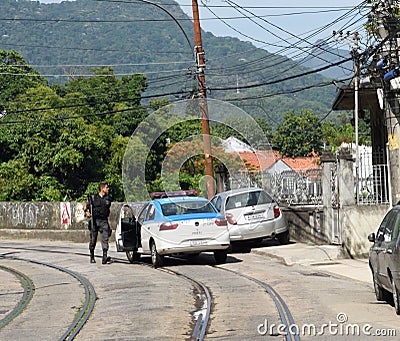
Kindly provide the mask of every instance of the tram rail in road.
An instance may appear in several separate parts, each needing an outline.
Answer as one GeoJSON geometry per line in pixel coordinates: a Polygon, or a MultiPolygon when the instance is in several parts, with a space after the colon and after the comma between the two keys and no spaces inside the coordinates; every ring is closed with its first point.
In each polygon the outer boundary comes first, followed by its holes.
{"type": "MultiPolygon", "coordinates": [[[[196,301],[196,311],[193,315],[193,322],[190,340],[202,341],[206,337],[212,315],[213,297],[209,289],[203,282],[196,278],[191,274],[186,274],[168,267],[154,269],[178,276],[192,283],[194,290],[196,301]]],[[[73,340],[84,326],[94,308],[96,300],[96,293],[92,284],[84,277],[77,273],[65,268],[52,264],[35,260],[16,257],[9,254],[2,254],[0,259],[4,259],[24,261],[34,263],[52,268],[66,273],[78,280],[85,289],[85,303],[80,309],[76,317],[66,332],[61,336],[59,340],[73,340]]],[[[294,319],[286,303],[273,287],[268,284],[246,274],[219,266],[211,266],[220,271],[226,271],[246,279],[262,287],[265,291],[272,299],[278,311],[280,320],[285,327],[285,341],[300,341],[299,335],[290,331],[290,326],[295,324],[294,319]]],[[[29,279],[23,274],[0,265],[0,269],[14,273],[20,279],[21,283],[28,283],[24,287],[24,296],[14,309],[12,314],[8,314],[5,319],[0,320],[0,329],[6,325],[18,314],[22,313],[23,309],[22,304],[28,305],[30,300],[24,297],[31,297],[34,290],[34,283],[29,284],[29,279]]],[[[153,268],[150,264],[143,262],[137,262],[135,264],[153,268]]],[[[113,256],[113,260],[118,263],[127,261],[113,256]]],[[[38,249],[34,249],[34,251],[45,252],[55,252],[53,251],[38,249]]],[[[87,254],[75,252],[75,254],[82,256],[87,257],[87,254]]],[[[58,250],[57,253],[63,253],[63,251],[58,250]]],[[[32,248],[26,248],[32,250],[32,248]]]]}
{"type": "MultiPolygon", "coordinates": [[[[0,259],[18,260],[32,263],[52,268],[68,274],[76,279],[83,286],[85,293],[85,301],[83,306],[79,310],[79,314],[74,319],[65,333],[60,337],[59,341],[69,341],[74,339],[89,318],[93,310],[97,298],[95,290],[93,286],[84,276],[65,268],[52,264],[35,260],[22,258],[13,256],[1,255],[0,259]]],[[[2,266],[0,268],[1,269],[8,271],[16,275],[20,280],[24,288],[23,296],[14,309],[1,320],[0,321],[0,329],[4,327],[16,317],[22,313],[31,300],[33,294],[34,286],[33,282],[29,278],[29,277],[14,269],[2,266]]]]}
{"type": "Polygon", "coordinates": [[[239,272],[233,270],[220,267],[217,268],[236,274],[249,280],[261,286],[269,295],[273,300],[278,310],[280,318],[285,330],[285,337],[286,341],[292,341],[293,339],[296,341],[300,341],[300,337],[296,329],[293,333],[290,329],[290,326],[294,326],[295,322],[293,317],[287,305],[283,299],[273,287],[266,283],[259,280],[255,278],[239,272]]]}
{"type": "Polygon", "coordinates": [[[30,302],[33,296],[35,289],[34,283],[32,281],[26,274],[22,273],[15,269],[8,267],[0,265],[0,269],[8,272],[14,275],[18,279],[21,284],[23,288],[23,293],[21,298],[15,307],[10,312],[6,314],[4,318],[0,320],[0,329],[1,329],[8,324],[22,312],[30,302]]]}

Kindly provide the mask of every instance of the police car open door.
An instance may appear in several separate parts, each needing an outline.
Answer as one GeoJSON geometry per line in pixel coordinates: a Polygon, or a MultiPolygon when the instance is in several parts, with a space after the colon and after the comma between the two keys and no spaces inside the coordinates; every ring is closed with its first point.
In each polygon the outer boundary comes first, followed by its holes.
{"type": "Polygon", "coordinates": [[[140,254],[137,252],[138,250],[139,239],[140,233],[139,229],[140,227],[136,220],[134,212],[135,212],[135,208],[128,204],[124,204],[121,208],[115,234],[116,247],[117,251],[126,253],[128,260],[132,263],[140,259],[140,254]]]}

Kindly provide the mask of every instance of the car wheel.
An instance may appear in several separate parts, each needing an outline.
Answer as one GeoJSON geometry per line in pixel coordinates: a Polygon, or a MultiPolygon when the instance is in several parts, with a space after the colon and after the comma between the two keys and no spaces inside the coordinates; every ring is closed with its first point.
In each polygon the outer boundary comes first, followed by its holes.
{"type": "Polygon", "coordinates": [[[385,293],[384,289],[380,286],[379,285],[376,280],[374,275],[373,279],[374,289],[377,301],[385,301],[386,296],[385,293]]]}
{"type": "Polygon", "coordinates": [[[280,243],[280,244],[284,245],[289,244],[290,238],[289,231],[286,231],[277,235],[277,238],[280,243]]]}
{"type": "Polygon", "coordinates": [[[139,262],[140,260],[141,255],[138,252],[134,251],[126,251],[126,255],[128,260],[129,260],[130,263],[139,262]]]}
{"type": "Polygon", "coordinates": [[[392,290],[394,305],[396,314],[399,315],[400,315],[400,300],[399,293],[395,284],[395,282],[393,278],[392,279],[392,290]]]}
{"type": "Polygon", "coordinates": [[[226,263],[227,257],[227,250],[217,250],[219,251],[214,251],[214,257],[215,261],[217,264],[221,264],[226,263]]]}
{"type": "Polygon", "coordinates": [[[163,265],[164,261],[164,257],[159,254],[156,248],[156,246],[154,242],[152,242],[151,245],[151,257],[152,263],[154,267],[159,267],[163,265]]]}

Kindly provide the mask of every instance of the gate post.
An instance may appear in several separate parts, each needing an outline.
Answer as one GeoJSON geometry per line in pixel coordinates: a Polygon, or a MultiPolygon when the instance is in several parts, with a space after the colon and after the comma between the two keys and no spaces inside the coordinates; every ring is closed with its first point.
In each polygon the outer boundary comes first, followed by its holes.
{"type": "Polygon", "coordinates": [[[355,206],[355,185],[356,187],[355,180],[353,170],[353,157],[348,149],[340,149],[338,159],[339,162],[338,167],[338,185],[339,201],[338,203],[340,208],[347,206],[355,206]]]}
{"type": "Polygon", "coordinates": [[[323,217],[323,233],[330,243],[338,242],[337,237],[335,232],[337,224],[335,224],[336,220],[334,217],[335,213],[333,207],[336,203],[336,184],[335,185],[336,180],[334,179],[336,175],[336,157],[329,151],[325,151],[320,155],[320,160],[322,164],[322,177],[321,181],[322,191],[323,217]]]}

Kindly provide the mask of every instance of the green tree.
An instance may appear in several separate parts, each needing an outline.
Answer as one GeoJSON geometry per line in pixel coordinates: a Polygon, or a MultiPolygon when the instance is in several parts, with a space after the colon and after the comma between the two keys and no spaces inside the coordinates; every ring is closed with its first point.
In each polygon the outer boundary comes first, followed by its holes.
{"type": "Polygon", "coordinates": [[[46,85],[47,81],[38,72],[28,65],[25,62],[22,56],[15,51],[0,50],[0,107],[1,111],[8,108],[8,101],[15,99],[19,94],[23,94],[27,89],[41,85],[46,85]]]}
{"type": "Polygon", "coordinates": [[[323,146],[323,136],[319,118],[310,111],[308,110],[302,110],[300,114],[297,114],[293,111],[288,112],[284,115],[283,122],[277,127],[277,131],[272,138],[274,149],[276,149],[286,156],[293,157],[307,156],[312,152],[320,152],[323,146]]]}
{"type": "MultiPolygon", "coordinates": [[[[332,120],[324,121],[321,126],[322,129],[323,139],[327,146],[334,152],[343,143],[350,143],[355,142],[355,135],[354,118],[345,113],[341,113],[337,115],[336,120],[332,120]]],[[[370,116],[369,112],[360,111],[359,116],[358,126],[359,134],[359,144],[364,145],[371,145],[371,137],[370,116]]]]}
{"type": "Polygon", "coordinates": [[[249,117],[243,117],[239,118],[230,118],[226,120],[222,123],[213,123],[211,129],[213,135],[223,140],[228,138],[232,136],[246,143],[251,145],[253,148],[263,150],[268,149],[269,146],[261,142],[266,141],[270,143],[272,136],[272,129],[266,120],[262,119],[253,119],[249,117]],[[237,130],[231,127],[240,127],[240,131],[237,130]],[[256,130],[255,127],[260,128],[260,130],[256,130]],[[247,136],[243,136],[244,133],[247,136]],[[259,136],[261,134],[264,136],[259,136]]]}
{"type": "Polygon", "coordinates": [[[30,111],[35,108],[37,102],[42,102],[62,104],[63,100],[48,87],[30,88],[24,95],[20,95],[16,103],[10,107],[15,109],[15,114],[7,115],[0,126],[0,143],[7,152],[1,156],[2,165],[6,171],[0,173],[0,177],[4,183],[2,187],[3,200],[36,200],[45,201],[60,200],[64,198],[75,199],[83,189],[88,178],[94,175],[93,169],[100,169],[100,163],[98,159],[104,157],[107,144],[102,137],[108,136],[105,130],[90,126],[81,118],[62,120],[59,111],[51,109],[36,111],[30,111]],[[27,188],[22,191],[16,192],[13,188],[16,175],[11,170],[18,171],[22,178],[17,181],[22,181],[27,188]],[[17,166],[25,171],[16,170],[17,166]]]}
{"type": "Polygon", "coordinates": [[[349,123],[342,125],[336,125],[332,120],[324,122],[322,126],[323,138],[325,143],[331,150],[333,152],[343,143],[349,143],[353,141],[355,136],[354,131],[354,127],[349,123]]]}
{"type": "Polygon", "coordinates": [[[140,103],[140,94],[145,88],[145,76],[135,75],[118,79],[114,76],[112,70],[102,70],[94,71],[94,76],[89,79],[80,78],[72,81],[64,86],[53,86],[41,85],[29,88],[8,103],[8,114],[0,122],[0,146],[2,150],[0,157],[0,199],[9,201],[16,200],[22,201],[29,200],[38,201],[83,200],[99,181],[109,181],[115,200],[123,200],[121,170],[123,155],[130,136],[146,114],[140,103]]]}

